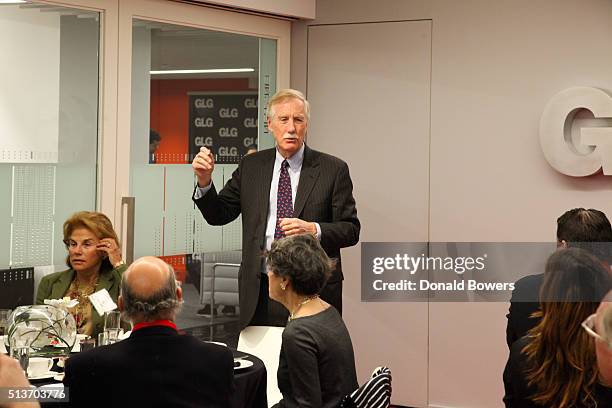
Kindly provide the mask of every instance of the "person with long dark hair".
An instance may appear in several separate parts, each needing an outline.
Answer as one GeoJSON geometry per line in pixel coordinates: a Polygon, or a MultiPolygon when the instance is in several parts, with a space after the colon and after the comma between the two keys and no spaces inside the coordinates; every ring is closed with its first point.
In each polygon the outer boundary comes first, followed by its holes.
{"type": "Polygon", "coordinates": [[[578,248],[569,248],[556,251],[547,262],[543,284],[540,292],[541,310],[537,312],[540,322],[524,336],[513,344],[504,374],[505,395],[504,402],[507,408],[546,407],[564,408],[575,407],[612,407],[612,390],[600,383],[593,341],[580,324],[596,311],[600,301],[612,287],[610,268],[586,251],[578,248]]]}

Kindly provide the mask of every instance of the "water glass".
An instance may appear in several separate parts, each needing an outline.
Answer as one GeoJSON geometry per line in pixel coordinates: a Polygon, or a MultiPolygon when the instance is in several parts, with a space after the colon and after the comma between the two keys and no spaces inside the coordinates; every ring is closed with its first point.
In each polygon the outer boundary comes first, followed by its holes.
{"type": "Polygon", "coordinates": [[[108,336],[107,332],[102,332],[98,334],[97,345],[97,347],[108,345],[108,336]]]}
{"type": "Polygon", "coordinates": [[[105,313],[105,316],[104,331],[115,329],[120,329],[121,327],[121,313],[118,311],[113,311],[105,313]]]}
{"type": "Polygon", "coordinates": [[[95,346],[95,339],[91,338],[88,338],[81,340],[79,344],[80,346],[80,352],[84,352],[93,349],[95,346]]]}
{"type": "Polygon", "coordinates": [[[114,329],[109,329],[105,330],[105,331],[107,338],[108,344],[112,344],[117,342],[118,340],[119,342],[119,337],[122,332],[122,329],[116,329],[112,328],[114,329]]]}

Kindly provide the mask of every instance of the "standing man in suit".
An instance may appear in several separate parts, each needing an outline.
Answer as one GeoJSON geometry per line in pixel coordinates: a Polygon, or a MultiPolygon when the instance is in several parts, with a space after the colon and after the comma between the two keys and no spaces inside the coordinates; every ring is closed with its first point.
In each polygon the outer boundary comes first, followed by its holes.
{"type": "Polygon", "coordinates": [[[122,406],[163,407],[230,407],[230,395],[233,390],[233,354],[228,348],[214,344],[206,343],[190,335],[179,335],[174,320],[182,302],[182,289],[177,287],[175,273],[169,265],[155,257],[143,257],[133,263],[123,275],[118,305],[124,316],[130,319],[134,326],[130,337],[115,344],[96,348],[70,357],[66,363],[64,384],[69,387],[70,406],[80,407],[91,406],[118,407],[122,406]]]}
{"type": "MultiPolygon", "coordinates": [[[[612,243],[612,226],[604,213],[595,209],[576,208],[566,212],[557,219],[557,248],[578,247],[590,252],[603,262],[609,265],[611,245],[605,243],[612,243]]],[[[511,296],[506,333],[508,347],[511,348],[512,344],[523,336],[538,323],[539,319],[530,316],[540,309],[539,293],[544,279],[544,273],[526,276],[517,281],[511,296]]]]}
{"type": "Polygon", "coordinates": [[[289,88],[278,92],[269,100],[267,112],[267,124],[276,141],[276,148],[261,151],[244,157],[238,168],[219,193],[212,182],[215,158],[209,149],[202,147],[192,164],[198,182],[194,192],[193,199],[207,222],[212,225],[225,225],[242,214],[243,243],[241,268],[239,273],[240,293],[240,322],[243,327],[250,324],[285,326],[287,313],[283,306],[268,298],[268,283],[263,256],[264,251],[270,249],[272,241],[281,237],[299,234],[311,234],[317,237],[329,257],[336,260],[336,266],[320,297],[342,312],[342,270],[339,249],[355,245],[359,239],[360,226],[352,192],[353,187],[347,164],[338,158],[309,148],[305,143],[309,119],[309,104],[301,92],[289,88]]]}

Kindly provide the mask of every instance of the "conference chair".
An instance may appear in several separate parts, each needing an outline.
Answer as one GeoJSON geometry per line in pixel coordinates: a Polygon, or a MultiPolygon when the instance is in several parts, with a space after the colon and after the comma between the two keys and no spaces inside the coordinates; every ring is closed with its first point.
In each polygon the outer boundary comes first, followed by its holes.
{"type": "Polygon", "coordinates": [[[201,258],[200,295],[200,303],[207,305],[207,309],[213,318],[218,306],[223,305],[231,307],[234,311],[239,304],[239,289],[238,276],[241,258],[241,251],[219,251],[215,252],[202,253],[201,258]]]}
{"type": "Polygon", "coordinates": [[[391,386],[392,378],[390,368],[383,366],[375,369],[368,381],[350,394],[344,397],[338,408],[386,408],[390,406],[392,389],[391,386]]]}

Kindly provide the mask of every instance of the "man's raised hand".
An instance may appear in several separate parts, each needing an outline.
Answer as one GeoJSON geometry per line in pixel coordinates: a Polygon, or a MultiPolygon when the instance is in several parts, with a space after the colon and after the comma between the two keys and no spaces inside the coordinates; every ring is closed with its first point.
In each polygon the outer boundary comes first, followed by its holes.
{"type": "Polygon", "coordinates": [[[211,181],[212,175],[214,168],[214,157],[212,153],[209,149],[205,147],[201,147],[199,153],[195,157],[192,163],[193,170],[198,180],[198,187],[205,187],[209,185],[211,181]]]}

